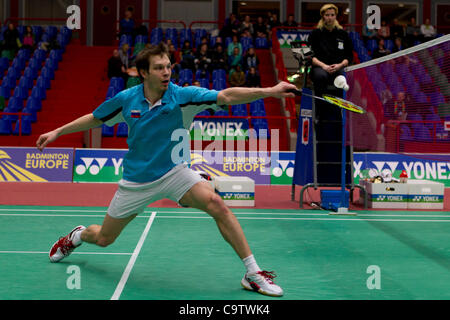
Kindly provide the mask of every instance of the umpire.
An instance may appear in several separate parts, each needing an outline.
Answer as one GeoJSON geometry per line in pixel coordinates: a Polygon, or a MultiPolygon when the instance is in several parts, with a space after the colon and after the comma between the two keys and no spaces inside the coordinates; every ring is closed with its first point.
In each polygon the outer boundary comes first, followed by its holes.
{"type": "Polygon", "coordinates": [[[337,20],[338,8],[333,4],[325,4],[320,10],[321,18],[316,29],[313,30],[308,39],[309,44],[315,55],[312,61],[313,66],[311,72],[311,79],[314,84],[314,88],[316,96],[320,96],[325,92],[327,85],[333,84],[334,79],[339,75],[343,75],[343,69],[352,62],[353,54],[353,46],[350,38],[348,34],[342,27],[337,20]]]}

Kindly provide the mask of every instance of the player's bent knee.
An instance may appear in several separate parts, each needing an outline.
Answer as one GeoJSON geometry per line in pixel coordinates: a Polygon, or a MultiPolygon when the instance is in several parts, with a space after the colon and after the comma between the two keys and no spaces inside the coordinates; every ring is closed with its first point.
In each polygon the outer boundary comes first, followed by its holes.
{"type": "Polygon", "coordinates": [[[224,209],[226,208],[225,204],[222,199],[219,195],[213,192],[211,192],[211,194],[209,196],[208,203],[208,207],[212,207],[218,209],[224,209]]]}
{"type": "Polygon", "coordinates": [[[115,240],[115,238],[107,237],[99,237],[97,240],[96,244],[101,247],[106,247],[112,244],[115,240]]]}

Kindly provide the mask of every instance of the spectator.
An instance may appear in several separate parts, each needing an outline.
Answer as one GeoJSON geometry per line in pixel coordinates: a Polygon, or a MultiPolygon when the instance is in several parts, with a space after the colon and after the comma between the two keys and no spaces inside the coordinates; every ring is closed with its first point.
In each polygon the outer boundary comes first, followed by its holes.
{"type": "Polygon", "coordinates": [[[279,20],[278,21],[278,17],[277,14],[272,14],[271,19],[268,24],[268,27],[271,32],[273,28],[281,26],[281,24],[279,20]]]}
{"type": "Polygon", "coordinates": [[[9,23],[8,28],[4,31],[3,35],[4,41],[3,49],[9,51],[9,56],[10,60],[12,60],[20,47],[21,47],[22,44],[21,44],[18,30],[15,27],[13,23],[9,23]]]}
{"type": "Polygon", "coordinates": [[[173,45],[172,39],[168,38],[165,40],[165,44],[166,42],[167,47],[170,47],[170,45],[173,45]]]}
{"type": "Polygon", "coordinates": [[[239,49],[239,55],[242,55],[243,52],[242,45],[239,41],[239,39],[237,35],[234,35],[232,38],[232,42],[228,45],[227,50],[227,52],[228,56],[232,56],[234,53],[234,49],[237,48],[239,49]]]}
{"type": "Polygon", "coordinates": [[[434,39],[436,35],[436,31],[434,27],[430,24],[430,20],[431,19],[427,18],[424,24],[422,24],[420,28],[421,36],[424,41],[428,41],[434,39]]]}
{"type": "Polygon", "coordinates": [[[199,81],[197,80],[196,80],[191,84],[194,86],[201,87],[201,85],[199,81]]]}
{"type": "Polygon", "coordinates": [[[215,50],[217,46],[220,46],[218,45],[222,46],[222,50],[223,49],[223,45],[224,46],[222,38],[219,36],[217,36],[215,40],[214,47],[211,49],[215,50]]]}
{"type": "Polygon", "coordinates": [[[252,35],[254,33],[253,26],[252,22],[251,22],[249,14],[244,17],[244,20],[241,25],[240,30],[241,33],[243,33],[246,28],[252,35]]]}
{"type": "Polygon", "coordinates": [[[218,44],[213,51],[212,56],[212,69],[223,69],[227,71],[228,71],[227,58],[226,54],[225,53],[221,44],[218,44]]]}
{"type": "Polygon", "coordinates": [[[253,36],[254,38],[258,37],[262,37],[263,33],[266,37],[268,33],[268,27],[266,23],[264,21],[262,16],[258,16],[257,18],[257,22],[254,24],[253,29],[254,27],[254,32],[253,36]]]}
{"type": "Polygon", "coordinates": [[[394,43],[393,52],[397,52],[403,50],[403,46],[402,39],[400,37],[396,37],[394,40],[394,43]]]}
{"type": "Polygon", "coordinates": [[[232,55],[228,57],[228,65],[230,69],[231,69],[235,68],[238,64],[241,65],[242,65],[242,56],[238,47],[235,47],[232,55]]]}
{"type": "Polygon", "coordinates": [[[248,87],[261,87],[261,82],[260,77],[255,67],[251,67],[248,72],[246,77],[246,81],[245,86],[248,87]]]}
{"type": "Polygon", "coordinates": [[[40,49],[41,49],[48,52],[49,51],[50,51],[53,49],[61,49],[61,45],[59,43],[56,39],[57,38],[52,38],[54,39],[49,40],[49,42],[40,42],[40,49]]]}
{"type": "Polygon", "coordinates": [[[21,49],[28,49],[31,51],[33,51],[35,46],[35,38],[31,26],[27,26],[23,38],[23,47],[22,45],[21,49]]]}
{"type": "Polygon", "coordinates": [[[109,58],[108,63],[108,69],[107,74],[109,79],[113,78],[114,77],[120,77],[124,79],[125,84],[128,78],[127,71],[121,60],[118,49],[114,49],[113,52],[112,56],[109,58]]]}
{"type": "Polygon", "coordinates": [[[362,30],[362,38],[365,45],[367,45],[368,41],[370,40],[377,39],[377,30],[375,29],[369,29],[369,28],[367,24],[365,24],[362,30]]]}
{"type": "Polygon", "coordinates": [[[196,69],[196,70],[200,70],[203,72],[209,71],[210,69],[211,62],[211,58],[209,54],[208,45],[205,43],[200,46],[200,50],[197,51],[195,57],[194,61],[196,69]]]}
{"type": "Polygon", "coordinates": [[[128,69],[130,66],[129,46],[127,43],[123,43],[119,51],[119,55],[122,62],[125,68],[128,69]]]}
{"type": "Polygon", "coordinates": [[[255,53],[255,49],[252,47],[250,47],[247,53],[244,55],[243,60],[243,68],[244,70],[248,70],[252,67],[258,67],[259,63],[259,60],[255,53]]]}
{"type": "Polygon", "coordinates": [[[241,24],[234,13],[230,13],[230,17],[226,19],[223,27],[220,31],[219,36],[226,40],[227,37],[231,37],[234,35],[239,35],[239,29],[241,25],[241,24]]]}
{"type": "Polygon", "coordinates": [[[405,35],[404,27],[400,24],[397,18],[395,18],[391,27],[390,28],[390,33],[391,39],[396,39],[394,38],[400,37],[403,41],[403,39],[405,35]]]}
{"type": "Polygon", "coordinates": [[[235,87],[243,86],[246,82],[246,79],[245,74],[241,68],[241,64],[237,64],[232,72],[230,72],[229,79],[230,86],[235,87]]]}
{"type": "Polygon", "coordinates": [[[293,14],[289,14],[287,19],[283,24],[283,26],[288,27],[297,27],[298,25],[299,24],[295,21],[294,16],[293,14]]]}
{"type": "Polygon", "coordinates": [[[182,47],[180,51],[180,64],[182,69],[190,69],[193,71],[195,71],[194,57],[190,42],[189,40],[185,40],[182,47]]]}
{"type": "Polygon", "coordinates": [[[385,40],[390,39],[390,29],[387,25],[385,20],[382,20],[381,23],[380,29],[378,29],[377,34],[379,38],[385,40]]]}
{"type": "Polygon", "coordinates": [[[323,94],[328,84],[332,84],[336,76],[343,75],[343,69],[351,63],[353,56],[353,47],[352,42],[348,34],[342,27],[337,20],[338,8],[332,4],[328,4],[321,7],[320,12],[321,18],[316,29],[313,30],[309,36],[308,41],[315,55],[312,61],[313,66],[311,70],[311,79],[314,84],[315,93],[318,97],[323,94]]]}
{"type": "Polygon", "coordinates": [[[172,73],[172,77],[177,78],[178,74],[179,74],[180,66],[179,61],[177,56],[177,52],[175,47],[174,44],[170,44],[168,47],[169,51],[169,57],[171,64],[172,73]]]}
{"type": "Polygon", "coordinates": [[[378,42],[378,46],[374,51],[372,54],[372,58],[378,58],[387,55],[391,53],[385,46],[384,39],[379,39],[378,42]]]}
{"type": "Polygon", "coordinates": [[[203,44],[207,44],[208,48],[208,52],[209,51],[208,38],[206,36],[202,36],[200,40],[200,42],[197,47],[196,50],[197,51],[199,51],[201,47],[203,44]]]}
{"type": "Polygon", "coordinates": [[[119,27],[119,38],[123,35],[129,35],[133,36],[135,25],[134,19],[132,17],[133,14],[131,10],[126,10],[124,14],[124,18],[120,20],[119,27]]]}
{"type": "Polygon", "coordinates": [[[252,34],[250,33],[249,29],[244,29],[244,30],[241,35],[241,38],[252,38],[252,34]]]}
{"type": "Polygon", "coordinates": [[[416,21],[414,17],[411,17],[410,22],[407,26],[406,29],[406,42],[408,47],[414,46],[416,41],[420,41],[420,29],[416,23],[416,21]]]}
{"type": "Polygon", "coordinates": [[[406,120],[407,116],[406,108],[406,104],[405,99],[406,101],[406,96],[404,92],[398,92],[397,97],[394,102],[393,105],[392,115],[393,119],[400,120],[406,120]]]}

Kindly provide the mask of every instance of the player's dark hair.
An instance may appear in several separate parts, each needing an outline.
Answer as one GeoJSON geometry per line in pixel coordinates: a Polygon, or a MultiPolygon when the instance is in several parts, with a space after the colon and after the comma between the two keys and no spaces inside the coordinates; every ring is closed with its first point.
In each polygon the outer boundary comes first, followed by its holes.
{"type": "Polygon", "coordinates": [[[136,67],[140,80],[143,81],[143,78],[141,74],[141,70],[149,71],[150,63],[150,58],[153,56],[157,56],[157,55],[161,56],[166,55],[169,57],[169,51],[168,47],[165,43],[161,42],[157,45],[149,45],[151,46],[145,48],[141,51],[139,53],[136,58],[135,63],[136,63],[136,67]]]}

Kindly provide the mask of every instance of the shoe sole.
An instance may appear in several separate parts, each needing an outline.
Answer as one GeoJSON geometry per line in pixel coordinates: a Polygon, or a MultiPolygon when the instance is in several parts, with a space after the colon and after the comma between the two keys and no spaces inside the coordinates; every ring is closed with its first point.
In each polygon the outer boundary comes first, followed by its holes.
{"type": "Polygon", "coordinates": [[[243,279],[241,282],[241,286],[245,289],[250,291],[257,292],[264,295],[275,297],[280,297],[284,295],[282,294],[273,294],[265,291],[260,288],[257,290],[256,290],[252,287],[250,285],[247,281],[243,279]]]}

